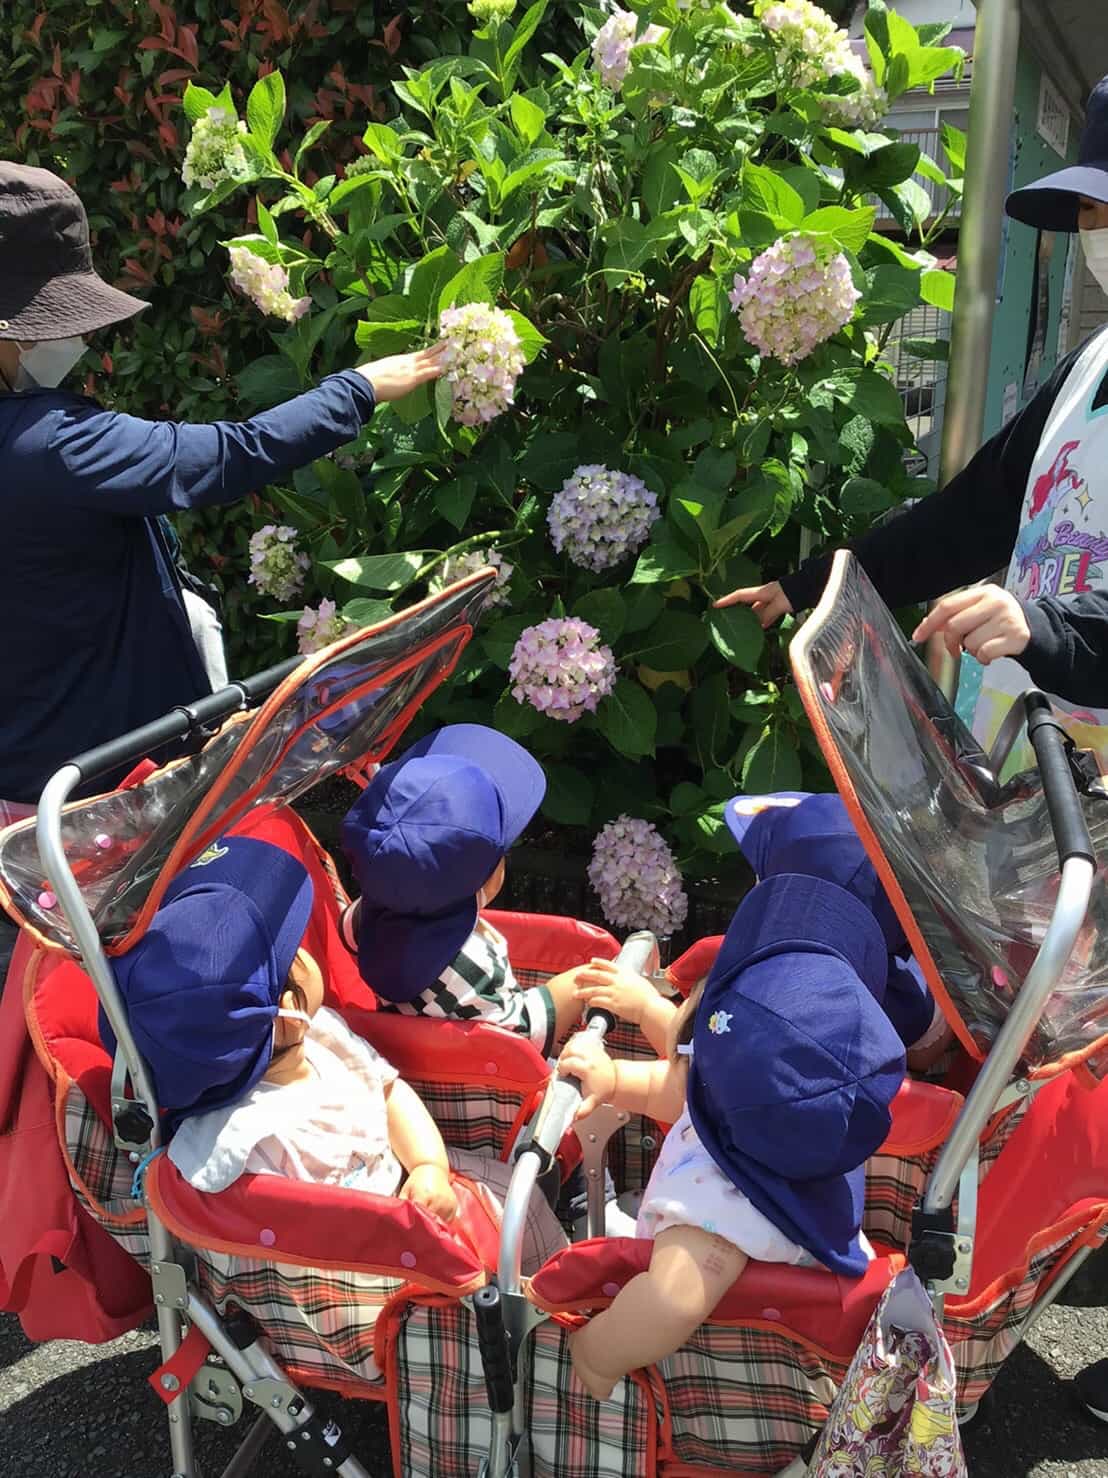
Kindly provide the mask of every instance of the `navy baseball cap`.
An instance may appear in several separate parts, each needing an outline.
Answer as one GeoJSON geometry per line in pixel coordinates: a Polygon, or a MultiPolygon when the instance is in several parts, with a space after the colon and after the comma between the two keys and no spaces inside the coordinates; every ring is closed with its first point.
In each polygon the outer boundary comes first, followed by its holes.
{"type": "Polygon", "coordinates": [[[844,889],[810,876],[781,875],[756,885],[736,910],[696,1014],[687,1102],[696,1133],[718,1167],[774,1225],[835,1273],[860,1277],[868,1263],[859,1239],[864,1201],[864,1162],[886,1139],[891,1123],[890,1106],[905,1073],[904,1047],[882,1009],[888,957],[884,939],[869,911],[844,889]]]}
{"type": "Polygon", "coordinates": [[[1079,201],[1082,196],[1108,204],[1108,76],[1095,85],[1087,105],[1085,122],[1079,146],[1078,162],[1019,189],[1008,195],[1005,210],[1012,219],[1042,230],[1073,232],[1078,230],[1079,201]]]}
{"type": "Polygon", "coordinates": [[[360,890],[358,966],[365,981],[386,1000],[409,1002],[430,986],[456,956],[477,923],[476,895],[541,805],[546,785],[543,769],[516,741],[482,725],[461,724],[444,727],[414,744],[397,760],[381,767],[342,822],[342,844],[360,890]]]}
{"type": "MultiPolygon", "coordinates": [[[[174,1125],[189,1116],[233,1104],[247,1094],[270,1066],[277,1008],[312,911],[313,889],[309,875],[297,859],[273,844],[247,838],[225,837],[213,843],[172,881],[147,931],[131,950],[111,961],[136,1045],[149,1067],[158,1101],[174,1125]]],[[[113,1055],[117,1041],[101,1008],[99,1019],[100,1039],[113,1055]]]]}
{"type": "Polygon", "coordinates": [[[905,1045],[911,1046],[926,1033],[933,1019],[933,998],[911,953],[902,927],[840,796],[834,793],[783,792],[757,797],[738,796],[728,803],[725,814],[728,826],[758,878],[762,879],[783,873],[805,874],[832,882],[858,898],[873,914],[885,938],[889,954],[885,1010],[905,1045]]]}

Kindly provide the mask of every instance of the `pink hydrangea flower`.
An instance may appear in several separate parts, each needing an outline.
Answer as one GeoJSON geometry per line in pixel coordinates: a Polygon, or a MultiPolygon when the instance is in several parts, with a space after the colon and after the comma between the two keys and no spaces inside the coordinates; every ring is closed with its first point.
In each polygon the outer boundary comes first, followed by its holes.
{"type": "Polygon", "coordinates": [[[553,618],[524,629],[516,643],[509,664],[512,696],[521,704],[525,702],[552,719],[569,722],[577,721],[585,712],[594,712],[600,700],[612,691],[617,675],[612,649],[602,643],[597,629],[578,618],[553,618]]]}
{"type": "Polygon", "coordinates": [[[255,532],[249,540],[250,568],[249,580],[261,593],[271,595],[278,600],[285,601],[295,595],[303,585],[305,574],[311,563],[309,556],[296,546],[297,532],[293,527],[267,524],[255,532]]]}
{"type": "Polygon", "coordinates": [[[310,295],[295,300],[288,291],[289,276],[284,266],[279,263],[271,263],[244,246],[234,246],[229,249],[231,261],[231,281],[236,288],[252,300],[263,313],[292,322],[303,316],[311,306],[310,295]]]}
{"type": "Polygon", "coordinates": [[[584,568],[598,572],[617,564],[646,541],[651,526],[659,516],[656,496],[638,477],[589,463],[578,467],[552,500],[547,519],[555,551],[565,551],[574,562],[584,568]]]}
{"type": "Polygon", "coordinates": [[[595,838],[588,873],[589,880],[599,897],[605,917],[615,927],[633,930],[647,928],[661,938],[669,937],[683,925],[687,916],[688,902],[673,853],[657,829],[647,821],[622,815],[602,828],[595,838]]]}
{"type": "Polygon", "coordinates": [[[245,178],[247,163],[241,140],[247,130],[246,124],[238,120],[235,114],[221,107],[212,107],[193,124],[182,167],[182,177],[187,187],[197,186],[209,191],[224,180],[245,178]]]}
{"type": "Polygon", "coordinates": [[[855,288],[846,256],[818,238],[801,234],[781,239],[755,259],[745,280],[737,273],[729,299],[747,338],[762,354],[775,357],[787,365],[795,365],[849,322],[861,293],[855,288]]]}
{"type": "Polygon", "coordinates": [[[440,328],[447,346],[443,356],[445,375],[453,390],[453,419],[463,425],[473,426],[490,421],[513,404],[516,382],[524,366],[524,355],[513,321],[504,311],[481,303],[472,303],[446,310],[440,316],[440,328]]]}
{"type": "Polygon", "coordinates": [[[823,101],[824,120],[849,126],[869,126],[877,122],[888,108],[887,93],[878,86],[860,58],[853,50],[848,36],[822,8],[808,0],[755,0],[754,13],[764,28],[774,39],[779,61],[797,86],[817,91],[831,79],[850,74],[858,80],[859,89],[847,95],[826,97],[823,101]]]}
{"type": "Polygon", "coordinates": [[[654,25],[648,25],[642,35],[637,37],[638,17],[631,12],[617,8],[597,33],[592,48],[593,61],[605,86],[614,91],[620,90],[630,67],[630,52],[635,45],[655,43],[665,35],[664,29],[654,25]]]}
{"type": "Polygon", "coordinates": [[[338,640],[351,625],[337,612],[335,602],[324,597],[316,609],[305,607],[297,623],[298,649],[303,656],[318,651],[338,640]]]}
{"type": "Polygon", "coordinates": [[[434,593],[480,569],[492,566],[496,571],[496,579],[486,600],[484,609],[489,610],[498,607],[510,605],[509,583],[515,567],[506,561],[497,549],[485,548],[453,556],[444,561],[439,573],[429,580],[429,590],[434,593]]]}

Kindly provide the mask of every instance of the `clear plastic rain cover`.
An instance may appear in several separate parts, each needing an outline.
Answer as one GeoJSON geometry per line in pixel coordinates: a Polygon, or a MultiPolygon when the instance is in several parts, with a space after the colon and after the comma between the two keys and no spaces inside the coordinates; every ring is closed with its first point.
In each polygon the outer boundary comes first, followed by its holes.
{"type": "MultiPolygon", "coordinates": [[[[364,759],[380,760],[395,743],[423,699],[445,679],[468,640],[494,577],[490,570],[451,587],[379,627],[343,639],[322,662],[309,658],[255,714],[234,715],[194,756],[171,763],[139,785],[74,803],[63,815],[62,836],[67,858],[103,940],[110,945],[126,937],[175,845],[189,831],[190,857],[254,807],[290,802],[327,776],[364,759]]],[[[50,939],[76,954],[75,940],[44,874],[32,818],[0,833],[0,877],[15,912],[50,939]]]]}
{"type": "MultiPolygon", "coordinates": [[[[917,923],[940,976],[972,1037],[987,1051],[1029,969],[1051,916],[1059,883],[1059,869],[1046,802],[1037,770],[1023,773],[1001,785],[981,749],[927,673],[855,559],[845,551],[837,556],[822,602],[793,640],[790,655],[804,701],[828,758],[836,751],[917,923]]],[[[1036,1068],[1089,1047],[1108,1031],[1108,891],[1101,865],[1077,947],[1024,1053],[1025,1067],[1036,1068]]],[[[1108,801],[1087,796],[1082,800],[1097,856],[1108,857],[1108,801]]]]}

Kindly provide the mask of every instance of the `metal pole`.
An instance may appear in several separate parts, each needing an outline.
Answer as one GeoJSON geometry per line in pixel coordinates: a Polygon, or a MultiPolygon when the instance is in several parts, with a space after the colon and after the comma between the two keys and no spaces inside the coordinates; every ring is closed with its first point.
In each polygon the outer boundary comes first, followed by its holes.
{"type": "MultiPolygon", "coordinates": [[[[996,301],[1004,201],[1008,180],[1009,142],[1014,122],[1014,95],[1020,32],[1020,0],[976,0],[977,9],[963,207],[958,242],[957,290],[953,315],[939,482],[944,485],[966,466],[982,442],[988,384],[985,368],[989,362],[996,301]]],[[[928,669],[949,699],[956,693],[959,662],[948,655],[940,636],[928,643],[928,669]]]]}

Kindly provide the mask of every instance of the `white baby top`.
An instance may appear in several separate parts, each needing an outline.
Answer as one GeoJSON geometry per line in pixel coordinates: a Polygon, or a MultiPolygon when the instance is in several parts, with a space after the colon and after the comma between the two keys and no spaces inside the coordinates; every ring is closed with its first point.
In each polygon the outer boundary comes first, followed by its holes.
{"type": "Polygon", "coordinates": [[[168,1149],[169,1157],[193,1187],[209,1192],[223,1191],[244,1173],[269,1173],[297,1180],[340,1184],[383,1195],[395,1194],[403,1172],[389,1145],[386,1090],[398,1074],[369,1044],[355,1034],[336,1013],[324,1007],[315,1014],[305,1040],[305,1055],[313,1075],[305,1081],[285,1084],[260,1081],[240,1103],[187,1119],[174,1135],[168,1149]]]}

